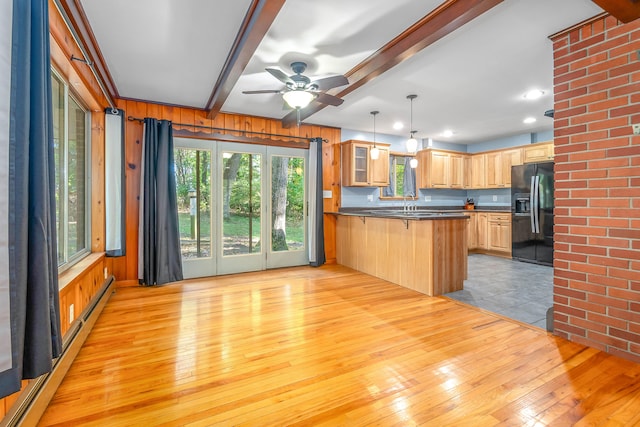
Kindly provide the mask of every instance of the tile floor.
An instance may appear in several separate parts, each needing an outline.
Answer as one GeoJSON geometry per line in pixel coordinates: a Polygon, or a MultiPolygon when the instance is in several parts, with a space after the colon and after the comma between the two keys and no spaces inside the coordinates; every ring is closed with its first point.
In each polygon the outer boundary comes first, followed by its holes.
{"type": "Polygon", "coordinates": [[[553,268],[549,267],[480,254],[470,254],[468,260],[468,278],[464,283],[464,290],[446,294],[445,296],[527,323],[546,329],[546,312],[553,304],[553,268]]]}

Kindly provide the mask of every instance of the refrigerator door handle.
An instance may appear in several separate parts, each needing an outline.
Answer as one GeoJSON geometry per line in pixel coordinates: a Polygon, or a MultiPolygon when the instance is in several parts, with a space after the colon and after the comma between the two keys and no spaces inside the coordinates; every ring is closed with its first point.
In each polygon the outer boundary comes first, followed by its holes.
{"type": "Polygon", "coordinates": [[[534,212],[535,211],[534,206],[534,197],[535,181],[535,177],[531,175],[530,195],[529,193],[530,198],[529,202],[529,210],[531,225],[531,231],[532,233],[536,233],[535,221],[534,212]]]}
{"type": "Polygon", "coordinates": [[[532,210],[534,211],[535,223],[535,233],[540,233],[539,218],[539,191],[540,177],[536,175],[535,180],[535,184],[534,207],[532,210]]]}

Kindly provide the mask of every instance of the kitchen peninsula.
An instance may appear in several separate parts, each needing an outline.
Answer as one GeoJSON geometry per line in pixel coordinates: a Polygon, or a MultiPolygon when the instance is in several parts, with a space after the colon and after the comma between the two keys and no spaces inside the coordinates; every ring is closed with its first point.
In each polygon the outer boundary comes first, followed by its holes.
{"type": "Polygon", "coordinates": [[[430,296],[439,295],[463,289],[463,282],[467,274],[467,225],[468,217],[459,213],[442,213],[419,211],[387,210],[361,210],[357,211],[337,213],[336,230],[336,250],[338,263],[430,296]]]}

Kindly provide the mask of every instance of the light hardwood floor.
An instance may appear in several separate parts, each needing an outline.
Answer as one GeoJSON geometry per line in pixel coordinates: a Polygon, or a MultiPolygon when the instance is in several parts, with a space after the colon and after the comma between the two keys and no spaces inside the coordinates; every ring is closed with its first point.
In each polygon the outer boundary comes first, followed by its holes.
{"type": "Polygon", "coordinates": [[[146,426],[273,425],[379,426],[443,425],[506,426],[631,425],[640,424],[640,365],[548,335],[541,329],[511,321],[442,297],[430,297],[338,265],[314,269],[306,267],[188,281],[156,288],[123,288],[112,297],[41,420],[41,426],[64,425],[146,426]]]}

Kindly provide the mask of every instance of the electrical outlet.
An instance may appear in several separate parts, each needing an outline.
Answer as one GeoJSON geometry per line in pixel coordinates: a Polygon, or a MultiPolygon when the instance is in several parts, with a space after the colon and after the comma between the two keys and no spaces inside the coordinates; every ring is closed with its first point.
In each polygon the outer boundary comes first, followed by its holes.
{"type": "Polygon", "coordinates": [[[636,135],[640,135],[640,124],[634,124],[633,126],[632,124],[633,134],[636,135]]]}
{"type": "Polygon", "coordinates": [[[70,304],[69,309],[69,323],[72,323],[75,318],[74,305],[75,304],[70,304]]]}
{"type": "Polygon", "coordinates": [[[427,196],[429,195],[425,196],[424,200],[426,201],[424,202],[430,202],[431,200],[431,196],[427,196]]]}
{"type": "Polygon", "coordinates": [[[371,202],[373,201],[373,195],[368,195],[367,198],[368,201],[371,202]]]}
{"type": "Polygon", "coordinates": [[[494,201],[492,202],[497,202],[498,198],[498,197],[497,195],[493,195],[492,200],[494,201]]]}

